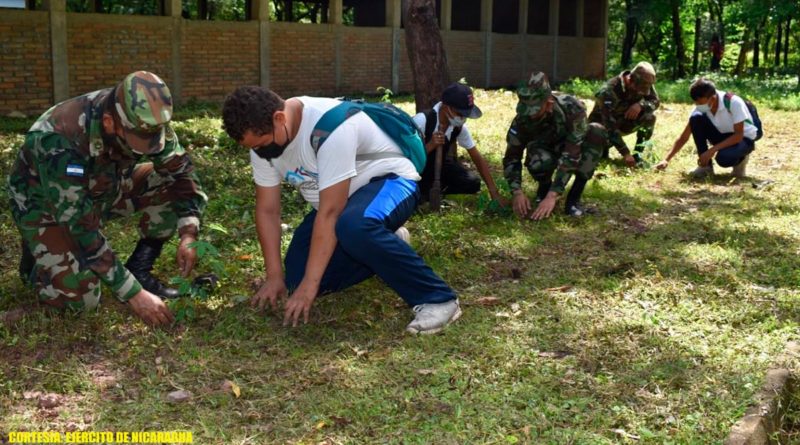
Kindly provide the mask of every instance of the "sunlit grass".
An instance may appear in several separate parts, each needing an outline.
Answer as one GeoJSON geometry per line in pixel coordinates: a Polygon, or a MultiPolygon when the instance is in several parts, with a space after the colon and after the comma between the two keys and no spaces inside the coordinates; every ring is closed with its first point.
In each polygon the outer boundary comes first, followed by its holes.
{"type": "MultiPolygon", "coordinates": [[[[402,330],[412,316],[399,298],[377,279],[318,300],[310,325],[294,329],[282,328],[279,316],[256,314],[242,300],[252,293],[252,281],[264,273],[253,221],[253,185],[246,152],[224,136],[213,108],[195,105],[182,112],[175,128],[192,155],[211,199],[204,223],[221,225],[225,231],[207,229],[202,236],[220,249],[225,268],[222,284],[210,301],[200,304],[195,319],[168,331],[150,331],[106,294],[99,311],[78,316],[33,313],[10,329],[0,327],[0,432],[19,430],[192,430],[196,443],[446,443],[612,444],[624,443],[691,444],[720,443],[762,382],[763,375],[787,340],[796,339],[800,309],[798,186],[796,149],[800,138],[795,125],[800,114],[761,107],[767,133],[751,159],[748,179],[735,181],[724,168],[715,179],[697,182],[684,175],[697,161],[688,145],[664,173],[625,169],[614,152],[612,161],[600,165],[585,194],[585,202],[598,206],[599,214],[575,221],[560,214],[539,224],[485,212],[479,197],[454,198],[440,215],[423,210],[409,221],[413,245],[460,294],[465,316],[439,336],[410,338],[402,330]],[[36,400],[23,396],[30,391],[55,392],[66,397],[61,408],[39,409],[36,400]],[[178,388],[193,391],[195,398],[186,404],[167,404],[166,394],[178,388]],[[240,398],[219,388],[228,379],[242,388],[240,398]]],[[[484,117],[468,123],[482,153],[490,160],[495,177],[502,183],[501,161],[516,99],[510,91],[475,91],[484,117]]],[[[0,311],[33,300],[16,276],[18,234],[3,203],[0,226],[0,311]]],[[[690,106],[667,101],[659,112],[651,160],[660,159],[683,128],[690,106]]],[[[0,137],[0,172],[6,176],[26,123],[2,121],[0,137]]],[[[114,221],[104,231],[123,259],[135,241],[135,221],[114,221]]],[[[284,222],[295,228],[308,208],[287,188],[284,199],[284,222]]],[[[177,274],[172,244],[157,264],[163,278],[177,274]]],[[[406,98],[398,104],[410,113],[415,106],[406,98]]],[[[525,172],[524,191],[536,190],[525,172]]]]}

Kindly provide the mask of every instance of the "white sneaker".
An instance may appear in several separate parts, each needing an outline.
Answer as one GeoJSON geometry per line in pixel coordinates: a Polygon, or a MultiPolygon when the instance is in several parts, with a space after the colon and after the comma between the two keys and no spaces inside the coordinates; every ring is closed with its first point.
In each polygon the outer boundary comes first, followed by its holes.
{"type": "Polygon", "coordinates": [[[415,319],[407,326],[406,331],[413,334],[433,334],[439,332],[450,323],[458,319],[462,313],[458,299],[454,299],[443,303],[433,304],[423,304],[415,306],[413,310],[416,314],[415,319]]]}
{"type": "Polygon", "coordinates": [[[732,175],[737,178],[744,178],[746,175],[746,167],[748,163],[749,159],[749,153],[740,163],[733,167],[732,175]]]}
{"type": "Polygon", "coordinates": [[[394,232],[396,236],[402,240],[403,241],[410,245],[410,242],[411,238],[409,230],[403,226],[402,226],[394,232]]]}
{"type": "Polygon", "coordinates": [[[691,176],[697,179],[702,179],[710,175],[714,174],[713,164],[709,164],[708,166],[702,167],[698,166],[697,168],[690,172],[691,176]]]}

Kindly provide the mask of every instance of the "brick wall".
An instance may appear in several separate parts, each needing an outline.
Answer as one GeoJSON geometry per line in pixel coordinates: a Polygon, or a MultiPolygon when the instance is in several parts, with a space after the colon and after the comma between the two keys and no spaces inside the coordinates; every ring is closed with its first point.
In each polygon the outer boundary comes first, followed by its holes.
{"type": "Polygon", "coordinates": [[[399,92],[408,92],[413,91],[413,78],[405,39],[404,30],[400,30],[399,47],[399,92]]]}
{"type": "Polygon", "coordinates": [[[362,93],[375,94],[378,86],[391,88],[392,79],[391,68],[392,47],[391,43],[392,33],[391,28],[362,28],[344,27],[341,34],[342,48],[340,69],[341,73],[341,83],[340,90],[344,93],[364,94],[362,93]]]}
{"type": "Polygon", "coordinates": [[[258,22],[235,23],[220,22],[182,21],[182,39],[180,53],[182,86],[181,94],[184,99],[193,100],[221,102],[227,94],[240,85],[251,84],[259,84],[259,29],[258,22]]]}
{"type": "MultiPolygon", "coordinates": [[[[333,26],[290,23],[271,23],[270,47],[270,74],[271,88],[283,97],[301,94],[306,95],[314,95],[335,94],[336,79],[335,66],[336,49],[335,44],[336,36],[333,26]]],[[[343,64],[347,63],[347,51],[343,50],[343,64]]]]}
{"type": "Polygon", "coordinates": [[[109,15],[98,14],[67,13],[67,55],[69,75],[69,97],[76,96],[90,91],[115,85],[128,73],[138,70],[146,70],[156,73],[169,85],[172,73],[171,58],[171,19],[166,17],[122,16],[109,20],[109,15]]]}
{"type": "Polygon", "coordinates": [[[451,80],[456,81],[465,77],[469,85],[478,86],[483,86],[485,83],[485,61],[484,38],[483,33],[458,31],[451,31],[447,32],[442,32],[443,39],[448,60],[448,64],[451,80]]]}
{"type": "Polygon", "coordinates": [[[493,34],[491,40],[492,47],[491,58],[491,63],[490,86],[495,87],[506,87],[516,85],[525,75],[523,71],[524,49],[524,38],[518,35],[500,34],[493,34]]]}
{"type": "MultiPolygon", "coordinates": [[[[66,13],[67,72],[70,97],[117,84],[128,72],[143,69],[158,73],[172,88],[180,102],[194,100],[219,102],[238,85],[261,83],[260,26],[258,22],[202,22],[164,17],[66,13]]],[[[392,87],[392,29],[273,22],[268,25],[269,82],[271,88],[283,96],[359,94],[373,93],[378,86],[392,87]]],[[[39,114],[52,104],[53,92],[49,12],[2,10],[0,17],[0,114],[18,111],[28,114],[39,114]]],[[[490,86],[513,86],[532,70],[540,70],[552,75],[555,40],[552,36],[491,34],[490,86]]],[[[486,34],[482,32],[442,31],[452,80],[464,78],[474,87],[486,87],[486,34]]],[[[579,76],[600,78],[604,76],[604,38],[558,37],[557,81],[579,76]]],[[[402,29],[398,39],[398,92],[413,91],[413,81],[402,29]]]]}
{"type": "Polygon", "coordinates": [[[553,39],[548,36],[544,36],[528,35],[526,39],[525,51],[527,55],[526,62],[526,71],[529,73],[535,71],[541,71],[551,75],[553,67],[553,39]]]}
{"type": "Polygon", "coordinates": [[[558,41],[559,54],[558,63],[558,79],[563,80],[575,77],[585,77],[602,78],[604,75],[604,39],[600,38],[588,38],[560,37],[558,41]]]}
{"type": "Polygon", "coordinates": [[[4,10],[0,15],[0,109],[6,114],[12,111],[19,111],[26,114],[41,113],[51,105],[53,94],[51,66],[50,60],[51,56],[49,26],[49,15],[43,12],[4,10]]]}

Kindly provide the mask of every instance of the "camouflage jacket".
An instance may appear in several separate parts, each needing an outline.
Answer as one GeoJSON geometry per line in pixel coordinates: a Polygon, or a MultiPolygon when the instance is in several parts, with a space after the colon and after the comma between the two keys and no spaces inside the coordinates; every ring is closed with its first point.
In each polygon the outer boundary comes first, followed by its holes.
{"type": "MultiPolygon", "coordinates": [[[[103,219],[107,218],[119,194],[122,179],[130,177],[135,165],[142,157],[118,142],[117,137],[104,135],[102,131],[102,115],[108,105],[107,100],[113,88],[97,91],[65,101],[52,107],[37,120],[28,132],[8,180],[9,193],[17,221],[32,227],[64,225],[73,239],[64,241],[74,243],[81,254],[80,261],[83,267],[89,268],[124,302],[141,290],[141,286],[114,254],[100,230],[103,219]]],[[[158,174],[172,177],[171,193],[177,197],[173,207],[178,214],[178,230],[180,234],[197,234],[200,221],[207,199],[196,176],[192,162],[179,143],[174,131],[167,125],[165,148],[160,152],[147,156],[158,174]]]]}
{"type": "Polygon", "coordinates": [[[595,104],[588,121],[602,124],[608,132],[608,142],[617,148],[622,156],[630,155],[630,151],[623,139],[622,135],[619,130],[619,122],[625,119],[625,114],[632,104],[638,103],[642,108],[642,113],[653,113],[660,105],[660,100],[654,86],[650,88],[649,94],[644,96],[634,90],[625,86],[624,77],[630,74],[630,71],[625,71],[619,75],[607,81],[595,94],[595,104]]]}
{"type": "Polygon", "coordinates": [[[572,176],[580,164],[582,147],[588,126],[585,106],[581,101],[570,95],[554,93],[555,103],[552,112],[539,120],[533,120],[529,116],[517,114],[507,134],[507,147],[503,161],[505,178],[512,191],[521,188],[522,157],[527,146],[529,157],[531,150],[543,150],[551,153],[559,160],[555,176],[550,190],[562,194],[572,176]]]}

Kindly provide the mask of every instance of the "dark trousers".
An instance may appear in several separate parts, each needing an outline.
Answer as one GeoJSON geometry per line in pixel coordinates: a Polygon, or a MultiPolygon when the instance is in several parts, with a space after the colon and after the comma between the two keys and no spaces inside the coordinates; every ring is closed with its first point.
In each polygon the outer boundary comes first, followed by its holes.
{"type": "MultiPolygon", "coordinates": [[[[734,134],[732,133],[722,133],[716,128],[711,120],[703,113],[695,112],[690,116],[690,125],[693,137],[697,150],[699,156],[708,150],[710,141],[711,145],[719,143],[734,134]]],[[[717,163],[721,167],[733,167],[739,164],[748,154],[754,150],[754,141],[744,137],[738,144],[726,148],[718,152],[715,158],[717,163]]]]}
{"type": "MultiPolygon", "coordinates": [[[[354,193],[349,199],[336,224],[335,231],[338,242],[320,284],[320,294],[340,291],[363,281],[376,274],[411,306],[427,303],[440,303],[456,299],[456,294],[423,260],[407,243],[397,237],[393,232],[405,223],[415,210],[419,197],[417,185],[414,181],[391,175],[377,178],[354,193]]],[[[317,212],[313,209],[304,219],[295,232],[285,257],[286,285],[291,290],[297,289],[304,276],[310,248],[313,225],[317,212]]]]}
{"type": "MultiPolygon", "coordinates": [[[[480,191],[481,179],[476,173],[465,168],[453,157],[445,155],[443,158],[440,179],[442,195],[455,194],[475,194],[480,191]]],[[[422,196],[422,200],[427,200],[434,181],[435,163],[435,151],[428,155],[427,163],[422,173],[422,178],[419,185],[422,196]]]]}

